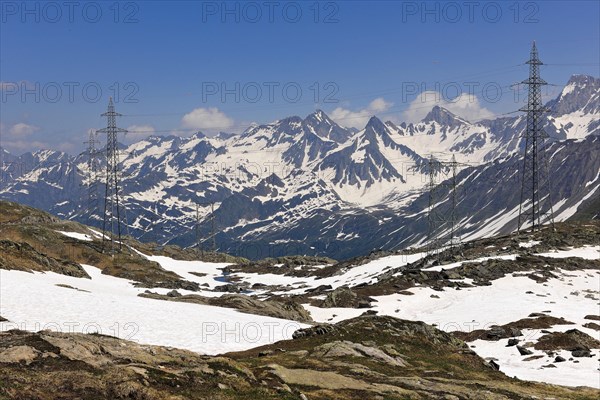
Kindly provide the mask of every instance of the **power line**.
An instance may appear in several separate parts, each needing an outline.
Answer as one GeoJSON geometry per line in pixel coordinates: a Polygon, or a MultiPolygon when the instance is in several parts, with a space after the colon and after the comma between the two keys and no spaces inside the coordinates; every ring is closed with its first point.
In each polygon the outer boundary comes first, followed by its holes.
{"type": "MultiPolygon", "coordinates": [[[[229,112],[252,110],[271,109],[276,108],[305,105],[314,105],[315,101],[308,103],[293,103],[281,105],[275,104],[245,107],[239,107],[227,110],[229,112]]],[[[454,79],[473,77],[479,76],[501,71],[507,72],[525,64],[517,64],[471,74],[464,75],[443,79],[447,81],[454,79]]],[[[343,97],[347,99],[381,95],[386,94],[391,94],[406,91],[405,87],[400,88],[394,88],[381,91],[365,92],[353,95],[343,97]]],[[[183,116],[189,112],[160,113],[130,114],[124,114],[123,117],[141,117],[164,116],[183,116]]],[[[198,129],[178,129],[162,130],[162,132],[193,131],[198,129]]],[[[337,118],[340,120],[363,118],[364,116],[337,118]]],[[[468,94],[476,95],[483,94],[484,88],[480,91],[476,91],[468,94]]],[[[215,127],[215,129],[227,129],[231,126],[223,126],[221,127],[215,127]]],[[[501,86],[500,89],[511,88],[512,84],[505,86],[501,86]]],[[[392,114],[396,112],[386,112],[384,113],[378,113],[378,115],[392,114]]],[[[148,131],[148,133],[159,132],[157,131],[148,131]]],[[[415,109],[424,108],[429,106],[414,108],[415,109]]],[[[394,109],[401,109],[400,105],[394,109]]],[[[145,132],[134,132],[137,133],[147,133],[145,132]]],[[[422,84],[427,82],[417,82],[422,84]]],[[[418,83],[416,82],[408,82],[411,83],[418,83]]]]}
{"type": "MultiPolygon", "coordinates": [[[[158,113],[134,114],[124,115],[124,117],[154,116],[183,116],[188,112],[181,112],[179,113],[172,113],[164,114],[158,113]]],[[[441,99],[436,97],[435,99],[422,101],[422,103],[428,103],[427,105],[410,108],[413,110],[417,110],[431,107],[439,103],[441,99]]],[[[402,109],[404,102],[403,104],[390,108],[384,112],[376,113],[379,115],[384,115],[393,114],[402,109]]],[[[361,118],[373,115],[373,111],[367,110],[361,115],[341,118],[337,118],[337,120],[343,120],[361,118]]],[[[482,89],[479,91],[474,91],[468,94],[474,96],[486,93],[490,90],[482,89]]],[[[504,85],[505,86],[494,87],[494,89],[511,89],[515,86],[514,84],[504,85]]],[[[176,128],[172,130],[190,131],[199,130],[194,128],[188,129],[176,128]]],[[[225,129],[230,126],[223,126],[221,127],[215,127],[215,129],[225,129]]],[[[138,133],[141,131],[130,131],[134,133],[138,133]]],[[[452,100],[446,100],[451,104],[452,100]]],[[[353,112],[353,114],[359,113],[361,112],[353,112]]],[[[268,107],[269,110],[274,107],[268,107]]],[[[155,131],[147,131],[151,133],[155,131]]],[[[228,110],[230,111],[236,111],[235,110],[228,110]]]]}
{"type": "MultiPolygon", "coordinates": [[[[405,84],[411,84],[416,83],[421,84],[446,82],[458,79],[462,79],[501,74],[514,70],[524,64],[515,64],[472,73],[443,78],[435,81],[406,81],[405,84]]],[[[266,105],[260,104],[243,107],[238,107],[230,110],[231,112],[236,111],[241,111],[256,110],[278,108],[284,108],[294,106],[313,105],[320,102],[301,102],[281,104],[272,104],[266,105]]],[[[344,96],[345,99],[360,98],[402,92],[406,90],[406,86],[373,91],[356,93],[344,96]]],[[[130,114],[124,115],[124,117],[137,116],[155,116],[162,115],[166,116],[181,115],[186,113],[163,113],[159,114],[130,114]]],[[[176,95],[166,95],[167,98],[197,97],[196,96],[202,97],[203,93],[187,93],[176,95]]],[[[164,100],[164,94],[159,97],[164,100]]],[[[256,84],[256,82],[250,82],[248,83],[256,84]]]]}
{"type": "Polygon", "coordinates": [[[547,66],[599,66],[600,64],[600,63],[545,63],[542,65],[547,66]]]}

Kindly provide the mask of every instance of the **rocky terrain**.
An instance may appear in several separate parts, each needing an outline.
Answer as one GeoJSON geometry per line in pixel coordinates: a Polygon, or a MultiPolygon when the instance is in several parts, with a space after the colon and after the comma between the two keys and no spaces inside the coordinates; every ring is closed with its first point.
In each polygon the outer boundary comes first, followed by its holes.
{"type": "Polygon", "coordinates": [[[506,377],[491,364],[478,357],[464,342],[427,324],[401,320],[390,317],[364,316],[332,325],[323,325],[297,331],[293,339],[242,352],[211,357],[173,348],[143,345],[103,335],[68,334],[45,331],[35,333],[16,331],[0,333],[0,398],[13,399],[183,399],[431,399],[595,399],[600,391],[587,388],[566,388],[552,385],[529,383],[506,377]]]}
{"type": "MultiPolygon", "coordinates": [[[[170,288],[193,287],[193,283],[184,281],[174,273],[162,269],[159,264],[139,255],[139,251],[149,254],[163,255],[182,260],[195,260],[201,258],[199,253],[192,249],[184,250],[176,246],[160,246],[150,243],[142,243],[130,237],[124,238],[124,251],[113,257],[108,250],[100,232],[75,222],[62,220],[42,211],[16,203],[0,200],[0,269],[31,271],[50,271],[71,276],[87,276],[80,264],[96,265],[106,274],[136,281],[142,286],[157,286],[170,288]],[[60,232],[70,232],[72,236],[67,236],[60,232]],[[132,250],[134,247],[138,252],[132,250]]],[[[246,260],[219,253],[205,253],[206,261],[223,262],[246,262],[246,260]]]]}
{"type": "Polygon", "coordinates": [[[273,317],[303,322],[313,322],[308,312],[297,302],[292,299],[278,300],[272,300],[266,299],[260,300],[250,296],[239,294],[225,294],[219,297],[207,297],[193,294],[189,295],[181,295],[178,291],[174,290],[164,295],[155,293],[148,291],[138,296],[155,299],[173,301],[232,308],[247,313],[273,317]]]}
{"type": "Polygon", "coordinates": [[[17,399],[135,398],[140,399],[234,398],[345,399],[365,398],[464,399],[579,399],[596,398],[600,393],[598,358],[600,354],[600,287],[600,222],[594,221],[559,223],[535,233],[527,232],[466,242],[455,249],[439,252],[424,248],[376,252],[340,262],[324,257],[284,257],[250,261],[221,254],[207,254],[212,260],[196,261],[196,251],[147,244],[128,238],[124,241],[127,251],[113,258],[103,250],[100,233],[76,222],[62,221],[46,213],[14,203],[0,201],[0,283],[1,287],[0,316],[0,398],[17,399]],[[249,337],[248,328],[259,329],[257,338],[249,337]],[[72,330],[70,321],[79,321],[72,330]]]}
{"type": "MultiPolygon", "coordinates": [[[[584,259],[577,257],[553,258],[539,253],[591,246],[600,244],[600,222],[594,221],[568,223],[558,223],[534,233],[527,232],[466,242],[451,250],[430,252],[426,247],[392,252],[388,251],[375,251],[366,256],[361,256],[338,262],[330,259],[319,259],[313,263],[301,258],[297,264],[271,261],[251,262],[228,266],[225,270],[231,274],[230,281],[241,290],[248,288],[241,279],[235,277],[235,273],[274,274],[299,278],[309,276],[316,277],[315,282],[342,275],[353,268],[391,257],[408,261],[397,267],[393,267],[397,262],[390,261],[369,285],[356,284],[334,293],[329,285],[318,285],[297,298],[304,299],[314,297],[320,294],[328,294],[328,303],[340,294],[345,298],[356,299],[360,297],[389,294],[419,286],[427,286],[439,290],[445,287],[456,288],[489,285],[491,281],[519,272],[541,283],[554,276],[552,271],[563,270],[600,269],[600,258],[584,259]],[[411,257],[415,258],[415,262],[410,262],[411,257]]],[[[260,288],[270,294],[281,291],[282,287],[275,285],[271,287],[263,284],[260,288]]]]}

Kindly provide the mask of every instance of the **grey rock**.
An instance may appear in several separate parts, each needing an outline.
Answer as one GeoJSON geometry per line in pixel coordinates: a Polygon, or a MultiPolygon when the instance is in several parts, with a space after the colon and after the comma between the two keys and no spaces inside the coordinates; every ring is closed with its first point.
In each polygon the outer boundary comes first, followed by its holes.
{"type": "Polygon", "coordinates": [[[519,346],[517,345],[516,347],[520,354],[524,356],[525,355],[529,355],[533,354],[533,352],[521,346],[519,346]]]}
{"type": "Polygon", "coordinates": [[[489,366],[493,368],[492,369],[499,371],[500,369],[500,367],[498,363],[493,360],[490,360],[488,363],[489,366]]]}
{"type": "Polygon", "coordinates": [[[571,352],[572,356],[575,357],[591,357],[591,351],[587,349],[579,349],[571,352]]]}

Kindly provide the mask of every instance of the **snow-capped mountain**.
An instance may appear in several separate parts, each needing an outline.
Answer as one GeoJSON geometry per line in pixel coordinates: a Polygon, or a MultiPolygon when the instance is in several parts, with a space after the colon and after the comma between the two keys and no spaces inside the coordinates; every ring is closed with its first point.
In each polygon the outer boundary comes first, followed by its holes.
{"type": "MultiPolygon", "coordinates": [[[[459,204],[463,234],[473,236],[507,232],[514,228],[515,209],[518,205],[518,154],[525,125],[525,116],[506,117],[472,123],[437,105],[421,122],[396,124],[372,117],[363,130],[357,131],[339,126],[320,109],[304,118],[293,116],[269,124],[250,127],[240,135],[222,134],[212,138],[199,133],[187,138],[172,136],[146,138],[123,149],[122,160],[123,193],[129,232],[140,239],[191,245],[196,241],[196,215],[200,215],[199,233],[205,237],[210,229],[207,217],[214,202],[218,249],[250,257],[302,253],[347,257],[366,252],[374,248],[413,245],[426,239],[428,198],[425,192],[429,177],[428,158],[432,155],[445,161],[453,157],[461,164],[459,178],[465,189],[459,204]]],[[[587,76],[573,76],[558,97],[547,103],[550,112],[546,117],[545,128],[554,144],[548,150],[554,177],[555,213],[561,220],[569,217],[598,194],[600,111],[600,79],[587,76]]],[[[101,200],[91,206],[88,200],[87,155],[73,157],[64,153],[45,150],[16,157],[4,153],[2,197],[44,209],[60,216],[98,225],[101,200]]],[[[102,194],[104,189],[99,183],[97,193],[102,194]]]]}

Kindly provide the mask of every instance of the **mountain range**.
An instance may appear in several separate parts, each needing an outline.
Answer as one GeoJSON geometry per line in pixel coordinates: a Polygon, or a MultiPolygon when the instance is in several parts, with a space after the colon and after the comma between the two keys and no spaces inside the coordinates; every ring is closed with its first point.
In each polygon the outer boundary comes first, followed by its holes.
{"type": "MultiPolygon", "coordinates": [[[[320,109],[304,118],[293,116],[269,124],[252,126],[239,135],[224,134],[208,137],[199,132],[187,138],[172,136],[152,136],[122,148],[122,191],[127,220],[127,232],[136,238],[165,244],[194,245],[198,239],[210,237],[214,219],[217,246],[220,251],[251,258],[259,258],[289,254],[303,254],[345,258],[367,253],[374,249],[393,249],[423,244],[427,240],[429,199],[430,157],[445,161],[456,160],[457,205],[456,217],[459,236],[470,239],[514,231],[519,210],[521,154],[526,119],[524,114],[474,122],[470,122],[436,105],[421,122],[396,124],[373,116],[361,131],[341,127],[320,109]]],[[[546,150],[552,184],[551,198],[556,221],[580,217],[599,218],[600,156],[600,78],[574,74],[557,97],[546,104],[550,111],[544,118],[544,129],[551,140],[546,150]]],[[[98,160],[97,201],[89,201],[88,153],[72,156],[59,151],[45,150],[15,156],[3,150],[1,198],[40,208],[61,217],[101,227],[103,160],[98,160]]],[[[434,205],[438,212],[447,212],[450,203],[446,184],[440,190],[440,202],[434,205]]],[[[441,176],[449,178],[452,171],[444,169],[441,176]]]]}

